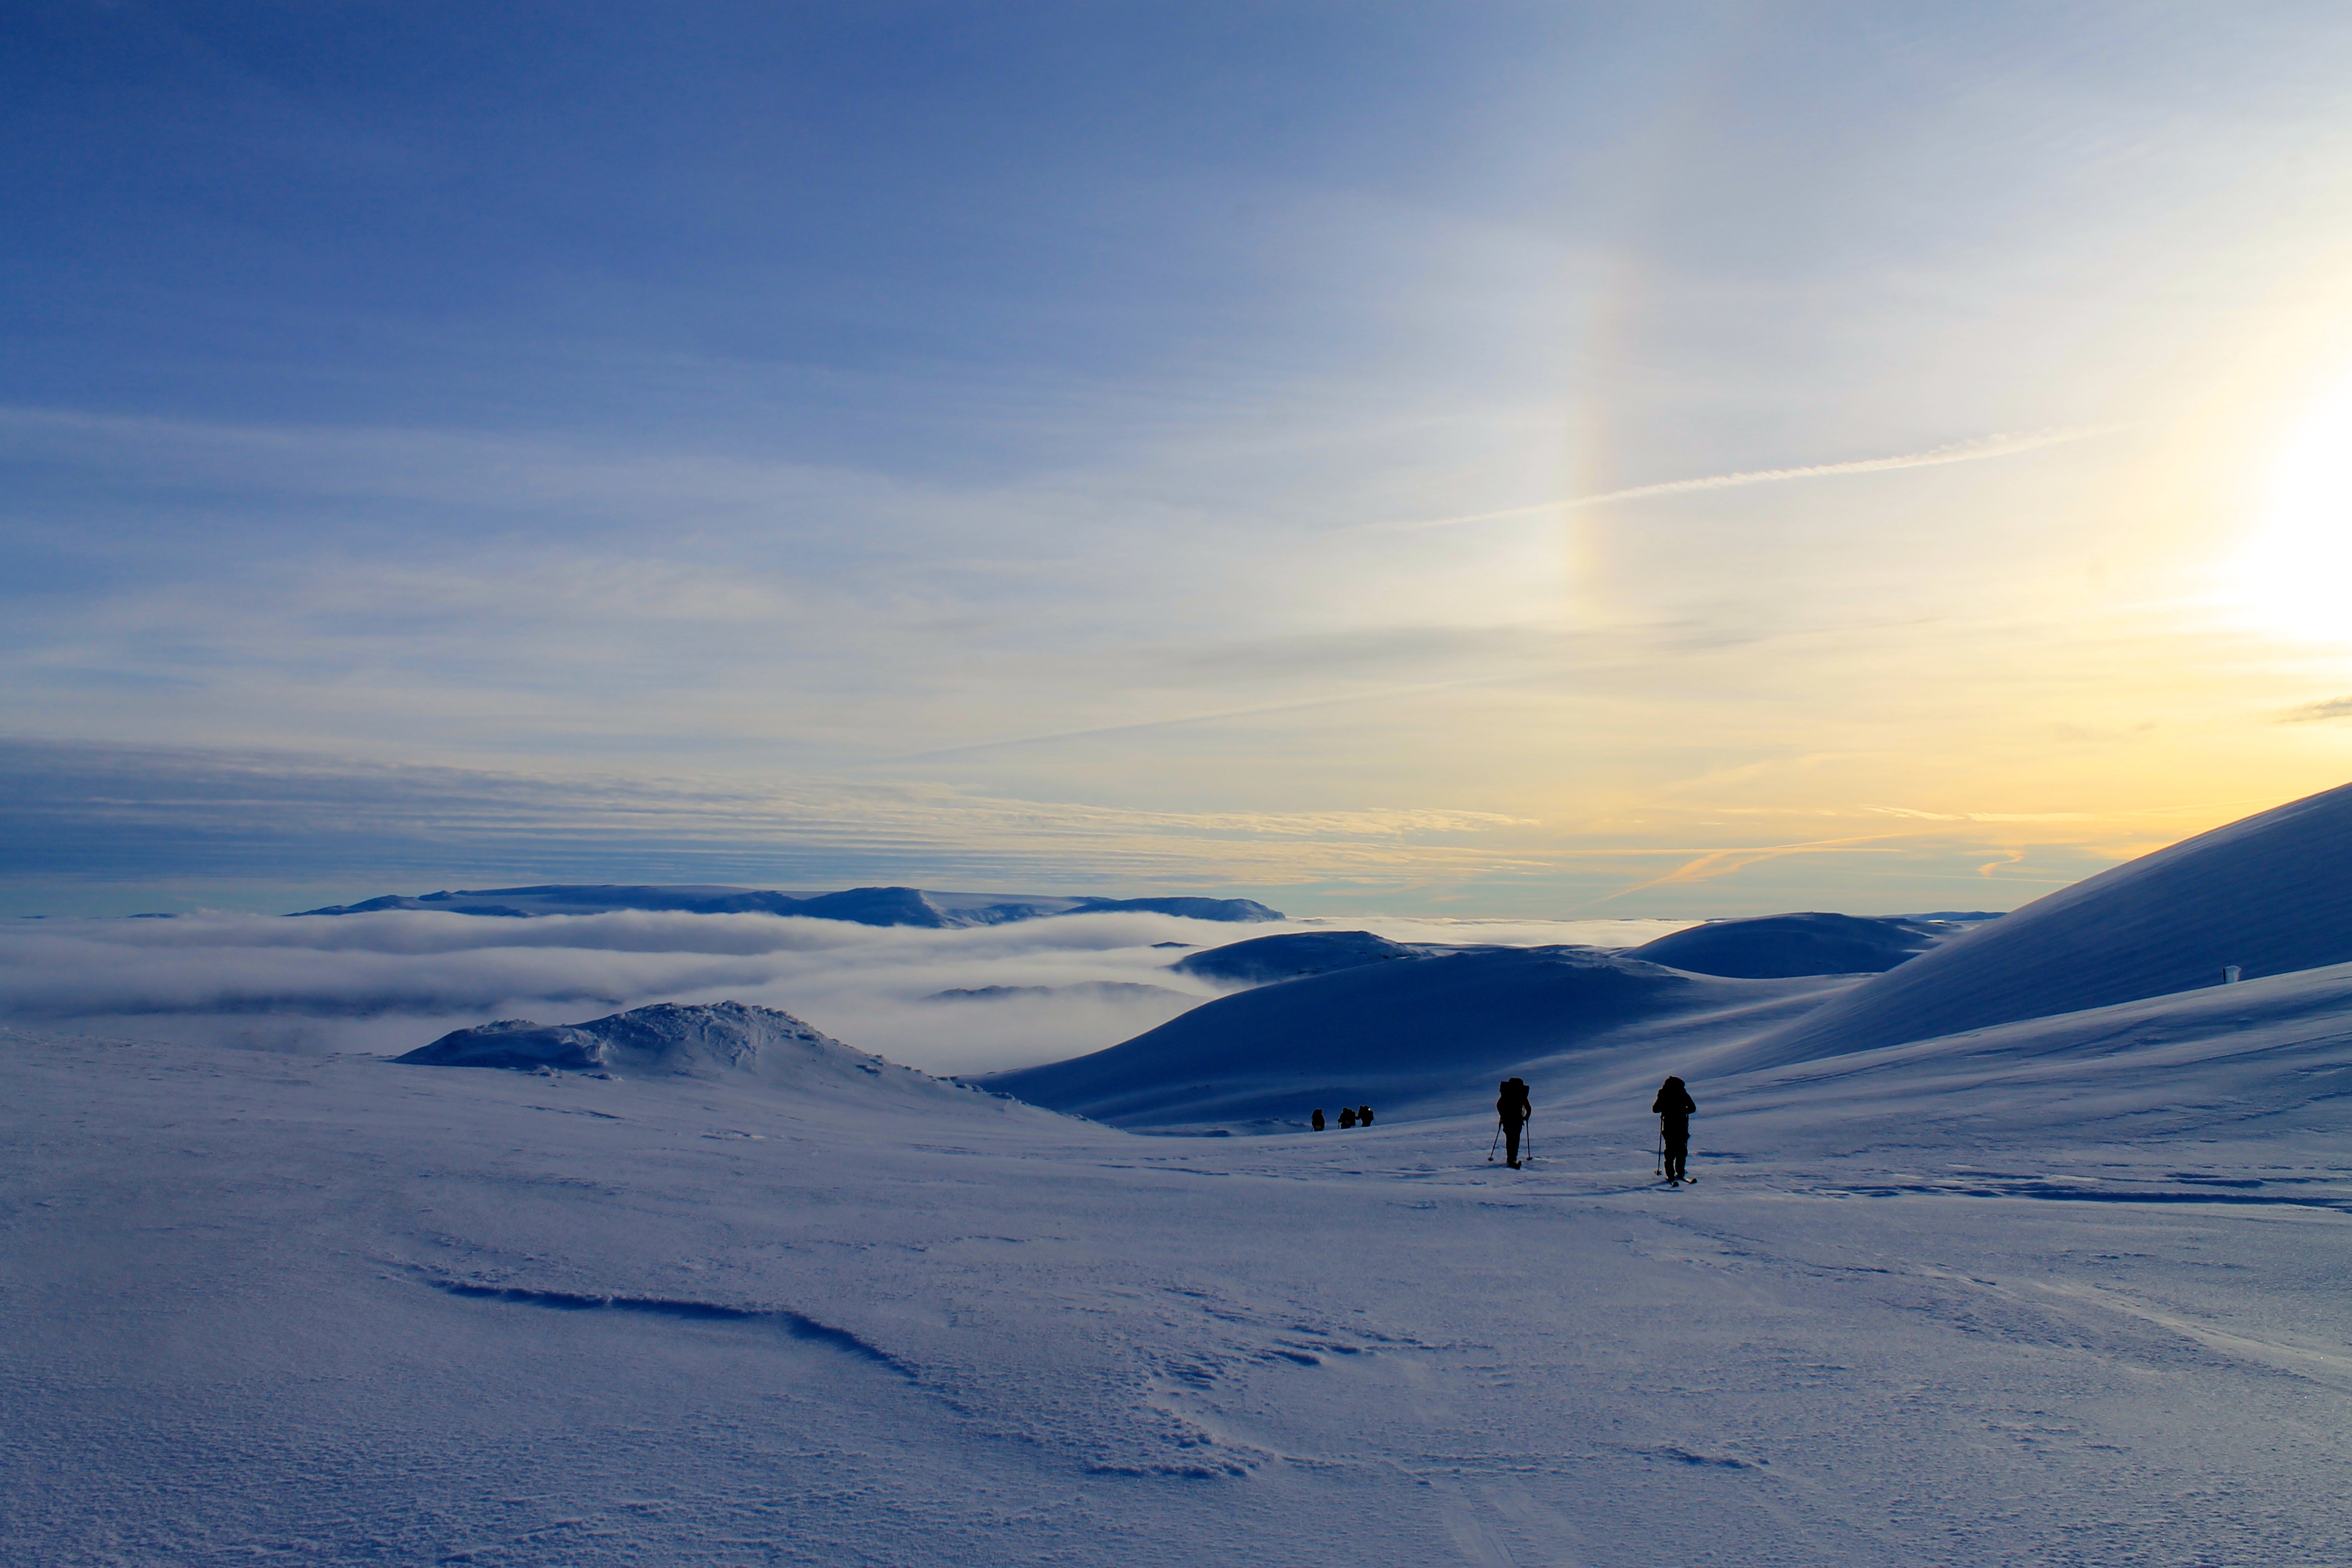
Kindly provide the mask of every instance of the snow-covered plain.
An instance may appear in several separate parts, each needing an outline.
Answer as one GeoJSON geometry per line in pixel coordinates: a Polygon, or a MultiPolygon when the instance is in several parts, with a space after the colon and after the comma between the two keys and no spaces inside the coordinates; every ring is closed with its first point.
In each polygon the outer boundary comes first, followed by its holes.
{"type": "MultiPolygon", "coordinates": [[[[2305,942],[2260,870],[2352,850],[2308,812],[2242,836],[2232,949],[2257,977],[2042,1014],[2028,987],[1987,1027],[1782,1060],[1809,1008],[1842,1008],[1897,1033],[1906,965],[1864,979],[1678,981],[1630,958],[1608,973],[1698,1004],[1660,1025],[1526,1056],[1538,1106],[1527,1170],[1489,1162],[1490,1114],[1449,1112],[1437,1084],[1479,1097],[1498,1069],[1474,1030],[1426,1041],[1424,1113],[1349,1132],[1148,1137],[887,1067],[771,1014],[674,1008],[574,1032],[508,1030],[447,1047],[559,1050],[585,1073],[393,1063],[381,1052],[0,1031],[0,1561],[48,1564],[381,1563],[1788,1564],[2339,1565],[2352,1559],[2352,1506],[2342,1487],[2352,1385],[2352,962],[2266,973],[2263,942],[2305,942]],[[1700,1101],[1691,1188],[1654,1186],[1647,1097],[1664,1070],[1685,1072],[1700,1101]],[[1760,1012],[1708,1002],[1724,986],[1771,991],[1760,1012]]],[[[2074,942],[2076,955],[2202,952],[2188,901],[2074,942]]],[[[1410,960],[1276,983],[1186,1015],[1260,1017],[1267,994],[1414,970],[1410,960]]],[[[2127,867],[2101,896],[2135,909],[2127,867]]]]}
{"type": "Polygon", "coordinates": [[[2106,1025],[2163,1039],[2150,1051],[2083,1040],[2044,1059],[2034,1031],[1701,1087],[1696,1187],[1653,1188],[1641,1098],[1538,1112],[1531,1169],[1487,1163],[1486,1119],[1456,1118],[1316,1136],[1147,1139],[961,1090],[926,1103],[737,1081],[553,1076],[10,1033],[5,1056],[5,1560],[26,1564],[981,1563],[1635,1564],[2341,1563],[2352,1535],[2341,1479],[2352,1369],[2342,1088],[2352,1070],[2352,967],[2156,1004],[2106,1025]]]}

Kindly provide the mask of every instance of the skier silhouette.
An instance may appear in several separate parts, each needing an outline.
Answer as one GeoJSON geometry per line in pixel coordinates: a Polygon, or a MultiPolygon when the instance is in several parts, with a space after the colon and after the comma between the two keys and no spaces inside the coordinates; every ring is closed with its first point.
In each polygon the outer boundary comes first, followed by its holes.
{"type": "Polygon", "coordinates": [[[1366,1104],[1359,1108],[1357,1117],[1359,1126],[1370,1126],[1374,1120],[1372,1108],[1366,1104]]]}
{"type": "Polygon", "coordinates": [[[1682,1079],[1671,1075],[1665,1079],[1653,1103],[1652,1111],[1660,1117],[1665,1178],[1670,1184],[1684,1181],[1689,1138],[1689,1118],[1697,1109],[1682,1079]]]}
{"type": "Polygon", "coordinates": [[[1326,1129],[1326,1121],[1323,1110],[1318,1107],[1312,1111],[1311,1123],[1312,1130],[1319,1131],[1326,1129]]]}
{"type": "Polygon", "coordinates": [[[1517,1077],[1503,1081],[1496,1106],[1507,1143],[1507,1162],[1513,1168],[1520,1168],[1519,1147],[1523,1126],[1531,1116],[1531,1105],[1528,1086],[1517,1077]]]}
{"type": "Polygon", "coordinates": [[[1339,1126],[1343,1130],[1351,1129],[1358,1123],[1355,1110],[1349,1107],[1343,1107],[1339,1116],[1339,1126]]]}

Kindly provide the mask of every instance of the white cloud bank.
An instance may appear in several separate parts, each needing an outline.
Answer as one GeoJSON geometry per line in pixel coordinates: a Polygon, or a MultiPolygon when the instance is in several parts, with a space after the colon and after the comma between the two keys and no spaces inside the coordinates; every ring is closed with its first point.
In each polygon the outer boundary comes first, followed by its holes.
{"type": "MultiPolygon", "coordinates": [[[[509,920],[406,910],[356,916],[294,919],[215,913],[167,920],[26,921],[0,929],[0,1018],[91,1033],[214,1041],[293,1051],[404,1052],[452,1029],[506,1016],[568,1023],[652,1002],[734,999],[783,1008],[854,1045],[936,1072],[969,1072],[1055,1060],[1118,1043],[1219,993],[1166,967],[1183,952],[1152,944],[1180,942],[1202,948],[1312,925],[1237,926],[1147,914],[1076,916],[968,930],[879,928],[790,917],[638,912],[509,920]],[[937,991],[1001,985],[1071,988],[1102,981],[1158,986],[1173,994],[1078,993],[947,1003],[925,1000],[937,991]]],[[[1464,922],[1380,919],[1346,922],[1404,941],[1635,944],[1685,922],[1645,921],[1464,922]]]]}

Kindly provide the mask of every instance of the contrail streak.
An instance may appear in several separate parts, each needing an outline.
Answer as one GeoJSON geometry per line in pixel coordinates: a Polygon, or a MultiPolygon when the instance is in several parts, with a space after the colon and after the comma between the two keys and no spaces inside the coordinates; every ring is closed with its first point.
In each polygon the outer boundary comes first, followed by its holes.
{"type": "Polygon", "coordinates": [[[1669,495],[1787,481],[1937,466],[2002,457],[2106,435],[2129,426],[2116,423],[2020,433],[2003,433],[1951,443],[1916,453],[1801,467],[1747,471],[1648,484],[1591,496],[1570,498],[1488,512],[1433,520],[1360,525],[1367,528],[1403,531],[1454,526],[1669,495]]]}
{"type": "Polygon", "coordinates": [[[1108,735],[1267,715],[1421,694],[1476,683],[1471,679],[1457,679],[1256,706],[977,742],[916,752],[874,758],[848,765],[866,767],[936,759],[1001,748],[1041,744],[1108,735]]]}

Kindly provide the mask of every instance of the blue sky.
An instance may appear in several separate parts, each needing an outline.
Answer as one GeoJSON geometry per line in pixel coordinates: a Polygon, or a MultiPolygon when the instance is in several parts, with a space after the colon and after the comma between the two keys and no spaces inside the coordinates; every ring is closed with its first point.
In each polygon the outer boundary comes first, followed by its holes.
{"type": "Polygon", "coordinates": [[[2326,5],[535,5],[59,4],[14,10],[0,107],[0,523],[11,568],[0,584],[0,906],[26,911],[220,905],[540,878],[1244,891],[1296,910],[1625,914],[2004,907],[2185,833],[2344,778],[2352,636],[2288,612],[2346,515],[2317,414],[2352,377],[2351,19],[2326,5]],[[1693,479],[1738,482],[1551,507],[1693,479]]]}

